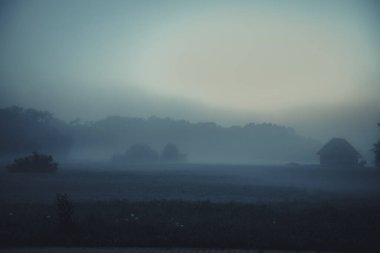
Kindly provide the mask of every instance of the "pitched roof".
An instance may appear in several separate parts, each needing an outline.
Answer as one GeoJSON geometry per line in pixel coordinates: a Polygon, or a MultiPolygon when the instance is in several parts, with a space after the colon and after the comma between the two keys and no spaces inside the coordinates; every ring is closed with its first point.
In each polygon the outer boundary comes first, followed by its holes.
{"type": "Polygon", "coordinates": [[[345,139],[343,138],[333,138],[328,142],[319,150],[317,154],[322,155],[341,155],[354,156],[358,157],[360,156],[359,152],[345,139]]]}

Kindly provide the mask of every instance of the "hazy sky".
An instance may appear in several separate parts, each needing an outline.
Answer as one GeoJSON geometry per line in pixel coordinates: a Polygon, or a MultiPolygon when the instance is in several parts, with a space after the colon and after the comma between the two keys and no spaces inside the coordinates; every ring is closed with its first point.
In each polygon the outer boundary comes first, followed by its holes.
{"type": "Polygon", "coordinates": [[[133,1],[53,1],[0,1],[0,56],[1,106],[18,105],[50,110],[58,116],[67,119],[79,117],[86,119],[96,119],[111,114],[146,116],[154,115],[188,119],[193,121],[204,120],[215,121],[227,124],[268,121],[292,126],[311,137],[329,138],[335,135],[347,135],[358,141],[376,133],[376,122],[380,120],[380,30],[379,5],[374,1],[325,0],[317,1],[221,1],[194,0],[184,1],[137,0],[133,1]]]}

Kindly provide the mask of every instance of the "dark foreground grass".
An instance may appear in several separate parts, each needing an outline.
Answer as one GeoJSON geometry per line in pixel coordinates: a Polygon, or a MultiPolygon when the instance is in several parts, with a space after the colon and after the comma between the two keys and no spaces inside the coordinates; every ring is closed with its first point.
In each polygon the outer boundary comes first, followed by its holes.
{"type": "Polygon", "coordinates": [[[253,204],[243,203],[226,203],[170,201],[132,202],[122,200],[86,203],[74,203],[72,222],[63,226],[59,221],[55,205],[37,204],[2,204],[0,210],[0,247],[40,246],[91,247],[122,247],[126,246],[159,247],[222,248],[242,248],[296,250],[318,250],[364,252],[379,252],[380,218],[380,202],[354,202],[344,201],[340,202],[308,203],[304,202],[292,203],[253,204]]]}

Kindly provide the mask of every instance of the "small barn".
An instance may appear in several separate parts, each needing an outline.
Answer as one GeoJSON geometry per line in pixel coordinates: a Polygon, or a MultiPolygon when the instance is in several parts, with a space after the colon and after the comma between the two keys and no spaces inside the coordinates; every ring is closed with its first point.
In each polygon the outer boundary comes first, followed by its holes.
{"type": "Polygon", "coordinates": [[[317,153],[320,157],[320,165],[324,166],[335,167],[353,167],[358,166],[360,155],[358,151],[344,138],[333,138],[323,146],[317,153]]]}

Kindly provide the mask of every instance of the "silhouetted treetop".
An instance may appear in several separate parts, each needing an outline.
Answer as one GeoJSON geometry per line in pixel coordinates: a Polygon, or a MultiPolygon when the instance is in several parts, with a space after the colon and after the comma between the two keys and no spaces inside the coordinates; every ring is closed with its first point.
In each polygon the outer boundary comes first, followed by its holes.
{"type": "Polygon", "coordinates": [[[24,154],[35,150],[43,152],[47,151],[55,153],[67,153],[71,144],[71,139],[67,131],[65,123],[54,118],[51,113],[44,111],[40,111],[33,109],[25,109],[18,107],[11,107],[0,109],[0,141],[0,155],[19,154],[24,154]]]}
{"type": "Polygon", "coordinates": [[[180,152],[177,146],[173,144],[167,144],[163,149],[160,156],[160,160],[164,162],[182,162],[186,160],[186,155],[181,153],[180,152]]]}
{"type": "Polygon", "coordinates": [[[133,117],[112,116],[101,120],[90,123],[77,124],[73,129],[72,134],[77,150],[81,151],[95,147],[109,153],[106,157],[137,143],[149,143],[153,148],[162,147],[168,143],[175,143],[189,155],[193,161],[205,161],[252,162],[279,161],[283,162],[296,161],[301,162],[316,159],[315,153],[322,144],[299,135],[291,128],[268,123],[259,124],[251,123],[244,126],[224,127],[212,122],[193,123],[183,120],[175,120],[168,118],[151,117],[146,119],[133,117]]]}
{"type": "Polygon", "coordinates": [[[269,123],[250,123],[243,126],[224,127],[213,122],[192,123],[184,120],[175,120],[168,118],[161,118],[153,116],[149,118],[111,116],[101,120],[91,122],[75,120],[70,123],[65,123],[53,117],[51,113],[30,109],[26,110],[18,107],[0,109],[0,118],[2,123],[0,127],[0,155],[16,154],[24,154],[35,150],[41,152],[48,152],[53,154],[66,153],[70,150],[70,155],[87,159],[108,159],[111,155],[137,143],[148,143],[151,147],[160,148],[169,143],[174,143],[188,154],[193,161],[244,162],[285,162],[294,161],[298,162],[316,160],[316,152],[321,145],[319,142],[299,135],[291,128],[269,123]]]}
{"type": "Polygon", "coordinates": [[[150,163],[157,162],[159,157],[157,151],[146,145],[144,145],[136,144],[129,147],[124,154],[114,156],[114,160],[118,162],[133,163],[150,163]]]}
{"type": "Polygon", "coordinates": [[[36,152],[35,152],[31,155],[30,155],[20,158],[15,159],[13,163],[7,166],[8,170],[12,172],[52,172],[56,171],[58,167],[57,163],[54,162],[52,157],[53,156],[49,155],[40,154],[36,152]]]}

